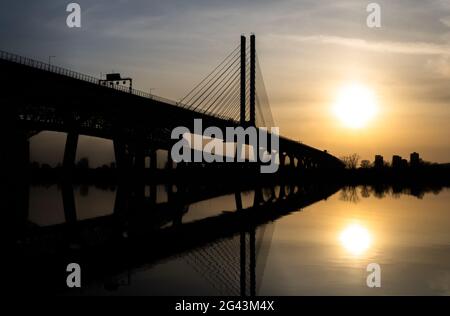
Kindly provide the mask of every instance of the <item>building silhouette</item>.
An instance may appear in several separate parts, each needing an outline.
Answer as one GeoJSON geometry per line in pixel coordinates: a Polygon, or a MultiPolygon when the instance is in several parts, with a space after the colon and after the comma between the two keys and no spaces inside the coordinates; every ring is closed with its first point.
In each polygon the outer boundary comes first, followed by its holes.
{"type": "Polygon", "coordinates": [[[384,166],[384,159],[382,155],[375,155],[374,167],[377,168],[383,168],[384,166]]]}
{"type": "Polygon", "coordinates": [[[410,154],[410,166],[413,167],[417,167],[419,166],[421,162],[420,161],[420,157],[419,153],[415,152],[414,152],[410,154]]]}
{"type": "Polygon", "coordinates": [[[392,160],[392,168],[400,168],[402,164],[402,157],[398,155],[393,155],[392,160]]]}
{"type": "Polygon", "coordinates": [[[401,156],[397,155],[393,155],[392,160],[392,168],[406,168],[408,167],[408,163],[407,159],[403,159],[401,156]]]}

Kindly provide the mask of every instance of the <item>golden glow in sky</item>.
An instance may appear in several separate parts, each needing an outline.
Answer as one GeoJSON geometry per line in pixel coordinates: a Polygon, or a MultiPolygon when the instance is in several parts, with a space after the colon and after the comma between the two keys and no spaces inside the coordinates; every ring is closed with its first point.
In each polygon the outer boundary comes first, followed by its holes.
{"type": "Polygon", "coordinates": [[[339,238],[341,245],[351,254],[356,256],[360,255],[366,251],[370,246],[372,242],[372,237],[368,230],[363,226],[359,224],[354,223],[349,225],[340,233],[339,238]]]}
{"type": "Polygon", "coordinates": [[[370,120],[374,118],[378,111],[378,107],[376,97],[373,91],[364,85],[357,83],[352,83],[341,87],[333,105],[333,111],[335,115],[345,127],[358,129],[366,126],[370,120]]]}

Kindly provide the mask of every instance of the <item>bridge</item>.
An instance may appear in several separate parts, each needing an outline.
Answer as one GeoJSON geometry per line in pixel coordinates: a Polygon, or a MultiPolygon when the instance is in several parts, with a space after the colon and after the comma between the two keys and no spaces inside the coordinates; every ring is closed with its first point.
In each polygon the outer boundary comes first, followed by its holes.
{"type": "MultiPolygon", "coordinates": [[[[227,55],[218,66],[179,101],[173,101],[123,85],[130,80],[117,77],[108,81],[6,52],[0,50],[0,100],[2,108],[0,139],[5,149],[0,153],[1,165],[19,169],[29,163],[29,137],[45,130],[67,133],[63,165],[69,171],[74,166],[79,135],[87,135],[112,140],[118,168],[139,170],[156,168],[157,150],[169,150],[173,144],[170,133],[176,126],[185,126],[192,129],[194,119],[202,119],[203,127],[214,126],[224,130],[228,127],[251,126],[268,128],[274,125],[257,55],[255,35],[251,35],[249,48],[246,36],[241,36],[241,43],[227,55]]],[[[280,135],[279,161],[281,170],[298,171],[313,169],[341,169],[343,165],[340,160],[324,151],[319,150],[280,135]]],[[[176,164],[168,163],[172,168],[177,168],[176,164]]]]}
{"type": "MultiPolygon", "coordinates": [[[[61,262],[83,262],[84,283],[87,288],[100,282],[107,288],[112,290],[132,284],[135,274],[151,269],[156,264],[170,260],[182,260],[216,291],[210,294],[256,296],[263,277],[265,265],[271,241],[271,224],[280,218],[302,210],[310,205],[327,198],[338,190],[340,186],[321,183],[311,184],[276,184],[243,189],[229,188],[200,188],[196,186],[180,187],[176,195],[166,202],[154,205],[147,205],[134,194],[127,197],[128,212],[122,212],[120,199],[116,199],[116,204],[112,214],[94,218],[71,221],[76,215],[67,217],[64,223],[33,228],[18,235],[19,255],[14,264],[15,269],[22,272],[18,278],[25,278],[27,283],[34,280],[31,284],[52,284],[53,290],[61,288],[59,294],[67,290],[57,271],[64,271],[61,267],[61,262]],[[193,204],[199,201],[222,196],[234,202],[232,209],[189,221],[182,219],[190,212],[193,204]],[[24,267],[32,261],[35,268],[42,272],[37,274],[24,267]],[[250,202],[243,204],[242,199],[246,194],[250,202]],[[34,252],[37,247],[43,252],[34,252]]],[[[64,203],[65,214],[77,211],[72,206],[64,203]]]]}

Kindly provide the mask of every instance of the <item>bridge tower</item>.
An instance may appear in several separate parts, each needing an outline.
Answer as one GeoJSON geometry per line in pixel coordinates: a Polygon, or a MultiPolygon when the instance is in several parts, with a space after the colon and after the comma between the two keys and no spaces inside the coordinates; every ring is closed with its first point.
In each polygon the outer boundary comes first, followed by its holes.
{"type": "Polygon", "coordinates": [[[249,123],[252,127],[256,125],[256,121],[255,116],[256,118],[255,101],[255,91],[256,69],[256,53],[255,36],[253,33],[250,37],[250,101],[250,119],[249,123]]]}
{"type": "Polygon", "coordinates": [[[246,69],[247,65],[246,50],[246,38],[243,34],[241,37],[241,62],[240,85],[240,122],[242,126],[248,125],[252,126],[256,126],[256,111],[255,106],[256,94],[255,96],[256,90],[255,86],[256,78],[256,44],[255,35],[251,33],[250,40],[250,65],[249,87],[250,91],[249,102],[249,110],[250,116],[248,122],[246,115],[246,92],[247,74],[246,69]]]}
{"type": "Polygon", "coordinates": [[[246,38],[243,34],[241,37],[241,53],[240,60],[241,64],[240,75],[240,122],[241,126],[244,126],[246,122],[246,38]]]}

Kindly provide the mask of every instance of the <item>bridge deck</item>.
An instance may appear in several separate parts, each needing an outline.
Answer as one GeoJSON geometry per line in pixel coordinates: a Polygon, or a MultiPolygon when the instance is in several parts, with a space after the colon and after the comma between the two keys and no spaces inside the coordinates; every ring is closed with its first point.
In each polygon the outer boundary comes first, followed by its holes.
{"type": "MultiPolygon", "coordinates": [[[[121,86],[103,86],[97,78],[20,56],[0,51],[0,66],[3,75],[0,79],[1,92],[0,97],[6,111],[19,117],[19,124],[30,130],[51,130],[63,132],[71,132],[110,139],[124,138],[128,140],[140,139],[166,149],[170,148],[170,131],[177,126],[185,126],[192,129],[194,118],[202,119],[204,126],[216,126],[220,128],[240,126],[235,120],[218,117],[188,109],[186,105],[151,94],[121,86]]],[[[341,161],[325,152],[281,136],[280,141],[280,151],[294,158],[306,158],[319,164],[336,167],[342,167],[341,161]]]]}

